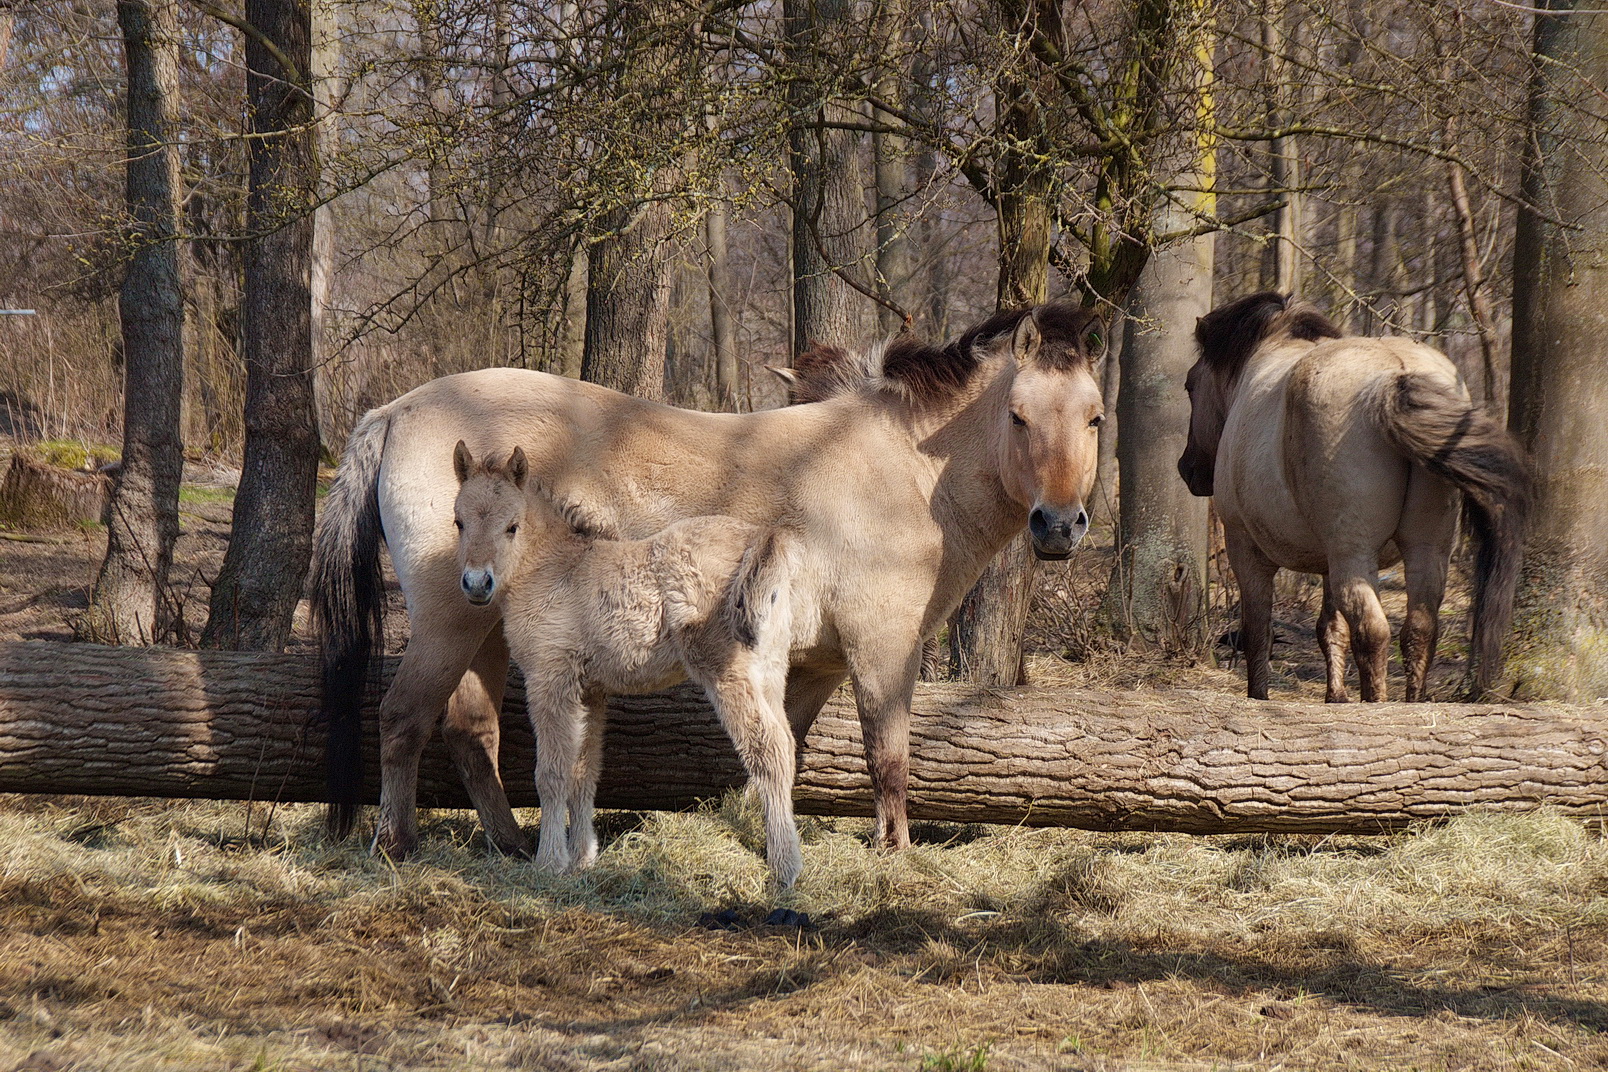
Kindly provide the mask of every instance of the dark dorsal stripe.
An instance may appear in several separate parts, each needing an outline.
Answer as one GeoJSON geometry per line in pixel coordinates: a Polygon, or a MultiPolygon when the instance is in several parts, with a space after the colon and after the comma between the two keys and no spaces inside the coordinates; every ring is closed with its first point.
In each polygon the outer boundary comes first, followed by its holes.
{"type": "Polygon", "coordinates": [[[1242,369],[1256,348],[1276,325],[1296,338],[1307,341],[1341,337],[1342,333],[1335,324],[1315,309],[1278,292],[1261,292],[1220,306],[1198,320],[1195,334],[1204,362],[1215,371],[1233,374],[1242,369]]]}

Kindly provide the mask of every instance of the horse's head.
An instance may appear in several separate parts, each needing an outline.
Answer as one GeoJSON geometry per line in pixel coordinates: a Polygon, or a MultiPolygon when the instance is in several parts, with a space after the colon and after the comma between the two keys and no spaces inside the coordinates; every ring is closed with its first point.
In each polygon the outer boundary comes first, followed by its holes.
{"type": "Polygon", "coordinates": [[[1195,335],[1201,354],[1187,375],[1185,384],[1191,403],[1191,418],[1186,448],[1178,462],[1178,472],[1194,495],[1205,497],[1214,494],[1214,476],[1218,448],[1235,387],[1245,367],[1262,344],[1280,337],[1312,342],[1341,336],[1340,329],[1310,305],[1276,292],[1262,292],[1222,305],[1197,320],[1195,335]]]}
{"type": "Polygon", "coordinates": [[[502,582],[517,573],[523,542],[517,538],[529,512],[529,499],[525,492],[529,464],[521,448],[515,447],[509,458],[500,465],[485,459],[476,462],[464,441],[459,441],[453,454],[454,467],[460,486],[454,506],[455,524],[458,530],[458,561],[461,588],[466,598],[475,605],[489,605],[498,593],[502,582]]]}
{"type": "Polygon", "coordinates": [[[1073,305],[1041,305],[1020,318],[1009,339],[1015,366],[1004,411],[1000,414],[1002,451],[1001,474],[1008,496],[1029,510],[1029,530],[1035,555],[1042,559],[1066,559],[1089,529],[1087,501],[1095,479],[1098,459],[1098,429],[1105,419],[1101,390],[1094,374],[1105,354],[1105,326],[1096,313],[1073,305]]]}

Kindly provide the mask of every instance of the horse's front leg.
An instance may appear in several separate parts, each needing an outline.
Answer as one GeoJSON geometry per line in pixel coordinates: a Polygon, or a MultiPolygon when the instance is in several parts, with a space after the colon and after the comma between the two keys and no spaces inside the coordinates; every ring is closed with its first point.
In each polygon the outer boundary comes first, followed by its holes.
{"type": "Polygon", "coordinates": [[[567,806],[569,818],[569,866],[573,869],[582,869],[593,865],[598,854],[598,841],[594,824],[595,798],[600,775],[607,714],[607,697],[600,692],[587,695],[584,704],[584,721],[578,756],[571,782],[567,806]]]}
{"type": "MultiPolygon", "coordinates": [[[[399,859],[417,848],[417,786],[421,755],[449,700],[495,620],[489,614],[416,629],[403,656],[402,664],[380,707],[381,806],[373,849],[399,859]]],[[[439,621],[421,613],[419,621],[439,621]]]]}
{"type": "Polygon", "coordinates": [[[576,770],[582,754],[586,715],[576,681],[554,681],[552,674],[526,672],[528,709],[536,741],[535,782],[541,807],[539,837],[536,864],[545,870],[560,872],[567,868],[571,859],[566,828],[566,820],[573,795],[576,770]]]}
{"type": "Polygon", "coordinates": [[[513,815],[498,770],[500,743],[500,713],[510,655],[499,624],[486,639],[448,703],[443,735],[471,800],[477,810],[489,841],[498,851],[510,855],[529,856],[532,847],[513,815]]]}
{"type": "Polygon", "coordinates": [[[1244,533],[1225,525],[1225,543],[1231,565],[1240,591],[1241,613],[1240,637],[1247,669],[1247,693],[1250,699],[1269,699],[1270,661],[1274,583],[1277,566],[1263,554],[1244,533]]]}
{"type": "Polygon", "coordinates": [[[1326,575],[1323,580],[1323,600],[1318,623],[1317,638],[1326,665],[1326,703],[1346,703],[1351,701],[1346,688],[1345,675],[1349,633],[1348,627],[1336,604],[1330,579],[1326,575]]]}
{"type": "Polygon", "coordinates": [[[901,849],[909,846],[907,807],[909,768],[909,734],[912,694],[921,663],[922,646],[919,631],[913,629],[907,633],[892,633],[893,638],[849,653],[850,673],[853,682],[874,803],[876,842],[886,849],[901,849]]]}

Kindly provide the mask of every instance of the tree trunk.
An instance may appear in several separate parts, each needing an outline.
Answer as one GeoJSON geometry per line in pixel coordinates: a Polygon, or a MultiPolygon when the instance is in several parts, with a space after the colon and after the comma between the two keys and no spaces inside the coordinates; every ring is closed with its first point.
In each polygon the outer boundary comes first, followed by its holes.
{"type": "Polygon", "coordinates": [[[11,0],[0,0],[0,70],[3,70],[13,32],[15,16],[15,3],[11,0]]]}
{"type": "MultiPolygon", "coordinates": [[[[911,198],[909,140],[899,135],[878,131],[872,135],[876,194],[876,268],[878,296],[886,303],[878,312],[880,332],[884,335],[897,334],[905,325],[905,316],[914,317],[910,203],[911,198]]],[[[877,98],[890,108],[902,111],[906,107],[910,75],[906,44],[910,11],[904,0],[880,0],[874,23],[876,39],[887,52],[877,83],[877,98]]],[[[872,109],[873,120],[895,121],[872,109]]]]}
{"type": "Polygon", "coordinates": [[[1465,168],[1455,160],[1446,164],[1449,193],[1457,222],[1464,295],[1480,342],[1482,363],[1482,402],[1500,413],[1505,400],[1496,369],[1498,339],[1495,314],[1489,284],[1485,276],[1480,254],[1477,226],[1467,186],[1465,168]]]}
{"type": "MultiPolygon", "coordinates": [[[[334,345],[335,215],[333,203],[320,203],[314,212],[310,282],[312,361],[316,410],[321,431],[332,439],[331,447],[337,454],[351,423],[339,415],[340,403],[334,345]]],[[[313,0],[311,5],[312,27],[311,74],[317,121],[316,150],[320,166],[335,158],[341,148],[338,112],[347,88],[341,73],[342,43],[350,7],[338,0],[313,0]]]]}
{"type": "MultiPolygon", "coordinates": [[[[1301,191],[1301,163],[1295,135],[1286,135],[1271,142],[1270,176],[1273,189],[1284,200],[1275,215],[1274,289],[1287,294],[1300,291],[1304,203],[1301,191]]],[[[1287,49],[1298,44],[1300,20],[1295,21],[1296,35],[1287,35],[1285,31],[1288,4],[1281,0],[1266,0],[1262,14],[1262,45],[1270,83],[1268,117],[1273,129],[1282,129],[1291,120],[1290,96],[1292,89],[1286,81],[1287,49]]]]}
{"type": "Polygon", "coordinates": [[[1608,369],[1601,352],[1608,327],[1608,154],[1604,149],[1608,126],[1600,117],[1591,88],[1608,80],[1608,14],[1570,13],[1571,4],[1548,3],[1557,14],[1535,16],[1536,67],[1531,90],[1530,135],[1524,157],[1523,192],[1514,249],[1515,279],[1510,425],[1532,453],[1537,493],[1516,609],[1514,639],[1506,670],[1515,696],[1568,700],[1608,696],[1608,530],[1602,516],[1608,493],[1608,369]]]}
{"type": "MultiPolygon", "coordinates": [[[[1002,309],[1043,303],[1047,299],[1050,240],[1050,203],[1052,176],[1042,162],[1046,155],[1029,151],[1043,133],[1032,94],[1027,86],[1008,80],[1002,88],[1016,91],[1001,98],[1001,144],[1015,148],[1002,151],[995,178],[998,237],[997,306],[1002,309]]],[[[1010,686],[1023,681],[1024,636],[1036,571],[1028,535],[1023,531],[991,561],[950,620],[951,672],[956,679],[985,685],[1010,686]]]]}
{"type": "Polygon", "coordinates": [[[1116,457],[1121,476],[1119,552],[1106,597],[1106,612],[1116,634],[1136,649],[1199,656],[1209,653],[1207,610],[1207,499],[1192,496],[1177,474],[1176,463],[1186,444],[1191,408],[1181,385],[1197,354],[1193,331],[1197,320],[1212,306],[1213,235],[1203,235],[1153,253],[1130,297],[1118,401],[1120,435],[1116,457]]]}
{"type": "Polygon", "coordinates": [[[149,644],[171,639],[176,611],[168,591],[168,577],[179,529],[178,498],[183,466],[182,408],[184,356],[184,301],[179,278],[176,235],[179,191],[179,158],[172,123],[178,90],[179,18],[175,0],[121,0],[116,7],[124,41],[128,83],[126,191],[131,256],[120,294],[119,311],[125,358],[123,453],[107,512],[108,548],[93,590],[87,624],[90,636],[108,643],[149,644]]]}
{"type": "Polygon", "coordinates": [[[1106,358],[1101,370],[1101,387],[1106,419],[1099,429],[1099,449],[1094,500],[1090,507],[1091,527],[1112,524],[1118,520],[1119,486],[1119,470],[1117,448],[1120,438],[1120,371],[1126,340],[1127,310],[1122,309],[1113,314],[1108,330],[1108,345],[1106,358]]]}
{"type": "MultiPolygon", "coordinates": [[[[603,213],[599,221],[602,236],[589,247],[584,351],[581,378],[639,397],[658,400],[664,397],[672,268],[666,245],[674,219],[671,195],[681,184],[681,169],[660,156],[644,163],[652,172],[636,189],[624,191],[621,204],[603,213]]],[[[684,58],[677,54],[686,42],[668,32],[646,44],[640,39],[655,28],[654,12],[663,12],[664,4],[619,3],[611,6],[624,57],[619,93],[655,98],[669,94],[668,76],[684,58]]],[[[664,103],[660,122],[675,122],[675,109],[664,103]]]]}
{"type": "MultiPolygon", "coordinates": [[[[1399,704],[1347,708],[1246,701],[1198,692],[1118,693],[1066,689],[979,691],[969,686],[920,686],[912,726],[911,813],[914,818],[1121,830],[1174,830],[1198,833],[1376,833],[1473,809],[1523,811],[1545,806],[1596,820],[1608,805],[1603,730],[1608,708],[1399,704]]],[[[0,791],[299,801],[322,799],[321,740],[307,720],[318,704],[317,659],[297,656],[164,650],[21,642],[0,644],[0,791]]],[[[611,702],[600,807],[680,809],[742,782],[735,751],[697,691],[686,687],[666,693],[611,702]]],[[[841,695],[830,703],[804,741],[795,796],[800,813],[871,815],[869,788],[853,703],[841,695]]],[[[533,806],[533,744],[517,681],[503,709],[502,771],[512,804],[533,806]]],[[[468,803],[439,741],[426,753],[420,799],[426,805],[462,807],[468,803]]],[[[377,761],[377,695],[365,713],[369,762],[377,761]]],[[[399,661],[384,660],[387,681],[399,661]]]]}
{"type": "Polygon", "coordinates": [[[871,333],[866,301],[842,275],[857,276],[864,260],[865,188],[855,131],[824,129],[822,122],[862,119],[853,109],[831,98],[824,87],[828,73],[840,70],[852,38],[846,31],[851,6],[844,0],[783,0],[783,15],[789,60],[797,73],[790,87],[795,122],[789,136],[789,164],[793,183],[791,240],[793,293],[792,353],[797,356],[816,341],[855,346],[871,333]]]}
{"type": "Polygon", "coordinates": [[[730,304],[734,291],[731,283],[728,235],[729,209],[725,201],[717,196],[710,205],[704,221],[708,258],[706,270],[716,395],[721,408],[732,413],[738,410],[739,366],[730,304]]]}
{"type": "Polygon", "coordinates": [[[313,394],[311,313],[312,197],[317,177],[310,87],[310,24],[308,8],[291,0],[246,0],[246,20],[262,35],[246,34],[247,98],[253,136],[250,142],[242,335],[247,373],[245,450],[230,542],[211,599],[203,647],[273,651],[286,643],[310,560],[319,438],[313,394]]]}

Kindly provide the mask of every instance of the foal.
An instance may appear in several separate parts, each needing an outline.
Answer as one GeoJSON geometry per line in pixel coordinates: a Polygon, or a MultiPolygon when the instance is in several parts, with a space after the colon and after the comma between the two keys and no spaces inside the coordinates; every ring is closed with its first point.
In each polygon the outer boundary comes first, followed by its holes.
{"type": "Polygon", "coordinates": [[[483,606],[500,600],[508,645],[526,680],[529,715],[537,738],[536,784],[542,806],[537,863],[551,870],[590,865],[598,852],[592,810],[599,777],[607,693],[647,694],[690,678],[704,689],[734,743],[764,809],[769,867],[782,887],[793,885],[803,865],[791,800],[796,746],[783,707],[790,642],[791,545],[776,529],[717,515],[680,520],[643,541],[610,539],[576,505],[559,502],[529,476],[527,458],[518,446],[504,464],[475,460],[462,440],[453,455],[460,486],[454,508],[462,591],[471,603],[483,606]]]}

